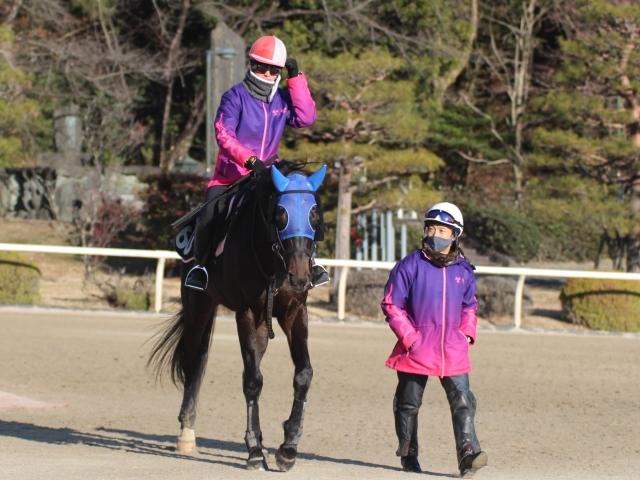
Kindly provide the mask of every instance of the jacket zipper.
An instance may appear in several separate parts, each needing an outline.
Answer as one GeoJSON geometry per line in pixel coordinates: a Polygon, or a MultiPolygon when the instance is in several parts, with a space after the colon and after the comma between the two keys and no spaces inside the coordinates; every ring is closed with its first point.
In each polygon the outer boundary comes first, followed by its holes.
{"type": "Polygon", "coordinates": [[[263,135],[260,154],[260,160],[264,160],[264,149],[267,130],[268,121],[268,117],[266,108],[264,102],[262,102],[262,108],[263,106],[265,124],[264,125],[263,135]]]}
{"type": "Polygon", "coordinates": [[[442,333],[441,344],[442,366],[441,377],[445,377],[445,366],[444,343],[445,336],[446,318],[446,267],[443,267],[443,296],[442,319],[442,333]]]}

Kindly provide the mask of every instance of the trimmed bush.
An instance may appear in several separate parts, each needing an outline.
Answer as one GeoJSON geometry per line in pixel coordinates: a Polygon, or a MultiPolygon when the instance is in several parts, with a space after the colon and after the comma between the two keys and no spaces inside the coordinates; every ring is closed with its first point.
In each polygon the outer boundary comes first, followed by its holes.
{"type": "Polygon", "coordinates": [[[576,278],[568,281],[562,289],[560,297],[565,314],[573,323],[587,326],[592,329],[599,330],[634,332],[640,331],[640,282],[598,279],[584,279],[576,278]]]}
{"type": "Polygon", "coordinates": [[[23,255],[15,252],[0,252],[0,304],[37,304],[40,300],[40,296],[38,291],[39,281],[41,275],[36,263],[23,255]]]}
{"type": "Polygon", "coordinates": [[[514,258],[517,262],[524,262],[532,259],[538,255],[542,242],[542,236],[537,226],[529,220],[525,214],[518,211],[496,207],[474,207],[470,206],[465,209],[465,233],[478,241],[484,246],[514,258]]]}
{"type": "Polygon", "coordinates": [[[116,306],[132,310],[141,310],[145,311],[149,309],[151,303],[150,298],[150,294],[147,292],[138,292],[130,290],[123,290],[117,290],[116,295],[116,306]]]}

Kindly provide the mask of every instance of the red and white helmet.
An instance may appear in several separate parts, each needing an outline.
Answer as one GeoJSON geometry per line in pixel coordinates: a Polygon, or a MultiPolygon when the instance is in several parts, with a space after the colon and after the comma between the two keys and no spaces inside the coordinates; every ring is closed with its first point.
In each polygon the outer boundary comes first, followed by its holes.
{"type": "Polygon", "coordinates": [[[275,36],[263,36],[256,41],[252,46],[249,53],[250,58],[258,62],[283,68],[285,64],[287,56],[286,48],[283,42],[275,36]]]}

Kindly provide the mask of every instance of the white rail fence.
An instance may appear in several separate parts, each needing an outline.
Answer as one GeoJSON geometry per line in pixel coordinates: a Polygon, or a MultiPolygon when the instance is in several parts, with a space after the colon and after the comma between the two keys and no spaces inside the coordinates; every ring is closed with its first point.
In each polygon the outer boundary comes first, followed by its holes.
{"type": "MultiPolygon", "coordinates": [[[[165,264],[167,259],[180,259],[177,253],[172,251],[105,248],[95,248],[14,244],[0,243],[0,251],[7,251],[92,256],[142,258],[157,259],[155,286],[155,311],[159,313],[162,309],[162,295],[165,264]]],[[[514,307],[514,328],[520,328],[522,321],[522,303],[524,287],[526,277],[559,278],[584,278],[630,280],[640,281],[640,273],[634,273],[545,269],[518,267],[506,267],[476,266],[476,273],[485,275],[517,276],[514,307]]],[[[345,319],[346,293],[348,274],[350,268],[362,268],[390,270],[394,267],[395,262],[325,259],[317,258],[316,262],[325,266],[341,267],[338,282],[338,317],[341,321],[345,319]]]]}

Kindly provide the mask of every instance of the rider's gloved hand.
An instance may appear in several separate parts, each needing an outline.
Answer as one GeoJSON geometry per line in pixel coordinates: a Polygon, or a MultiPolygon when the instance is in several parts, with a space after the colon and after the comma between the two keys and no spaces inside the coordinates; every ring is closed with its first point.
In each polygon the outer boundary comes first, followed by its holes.
{"type": "Polygon", "coordinates": [[[291,58],[287,58],[285,64],[288,74],[288,78],[293,78],[298,76],[299,75],[299,71],[298,67],[297,62],[295,59],[291,58]]]}
{"type": "Polygon", "coordinates": [[[260,177],[267,173],[267,168],[261,160],[254,156],[251,156],[245,163],[245,167],[249,169],[254,173],[256,177],[260,177]]]}

